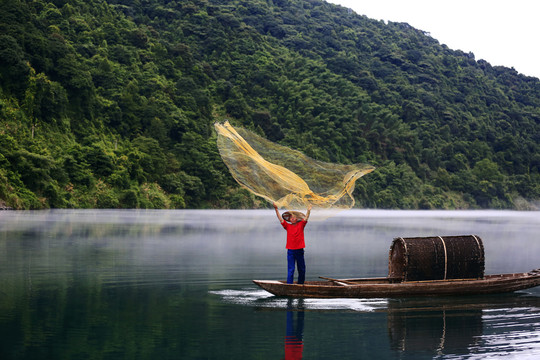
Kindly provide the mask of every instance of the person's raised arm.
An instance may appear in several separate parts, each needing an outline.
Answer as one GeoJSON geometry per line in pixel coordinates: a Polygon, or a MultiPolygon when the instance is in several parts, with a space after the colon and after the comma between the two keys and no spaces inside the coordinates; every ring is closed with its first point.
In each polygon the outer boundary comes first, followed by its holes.
{"type": "Polygon", "coordinates": [[[308,217],[309,218],[312,207],[312,205],[310,204],[308,204],[307,213],[305,219],[305,221],[308,221],[308,217]]]}
{"type": "Polygon", "coordinates": [[[284,220],[283,219],[281,215],[278,210],[278,205],[277,207],[276,203],[273,203],[274,208],[279,221],[281,222],[279,223],[283,223],[284,220]]]}

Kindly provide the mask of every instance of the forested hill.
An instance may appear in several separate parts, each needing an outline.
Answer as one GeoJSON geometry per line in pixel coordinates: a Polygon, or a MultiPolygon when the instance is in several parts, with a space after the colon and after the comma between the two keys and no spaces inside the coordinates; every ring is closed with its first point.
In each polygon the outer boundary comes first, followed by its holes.
{"type": "Polygon", "coordinates": [[[368,162],[378,169],[358,181],[355,193],[357,206],[375,208],[531,208],[540,198],[540,79],[518,74],[514,69],[493,66],[471,54],[453,50],[408,24],[376,21],[320,0],[0,0],[0,205],[19,209],[56,208],[232,208],[269,206],[236,185],[218,154],[213,122],[228,119],[234,125],[246,127],[275,142],[297,149],[318,160],[343,163],[368,162]]]}

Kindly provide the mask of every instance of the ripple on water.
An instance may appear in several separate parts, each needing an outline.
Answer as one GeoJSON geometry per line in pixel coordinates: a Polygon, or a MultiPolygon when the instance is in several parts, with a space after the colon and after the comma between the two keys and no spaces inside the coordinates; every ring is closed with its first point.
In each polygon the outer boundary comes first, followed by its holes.
{"type": "Polygon", "coordinates": [[[475,347],[470,349],[471,353],[480,356],[487,356],[495,358],[540,359],[540,309],[536,307],[517,307],[515,308],[489,309],[483,311],[482,321],[483,319],[484,332],[475,347]]]}
{"type": "Polygon", "coordinates": [[[292,299],[275,296],[263,290],[252,288],[246,288],[239,290],[229,290],[210,291],[210,293],[221,297],[223,301],[232,304],[267,308],[303,310],[342,310],[360,312],[371,312],[377,310],[387,308],[387,299],[351,299],[347,298],[317,299],[308,298],[298,299],[292,299]]]}

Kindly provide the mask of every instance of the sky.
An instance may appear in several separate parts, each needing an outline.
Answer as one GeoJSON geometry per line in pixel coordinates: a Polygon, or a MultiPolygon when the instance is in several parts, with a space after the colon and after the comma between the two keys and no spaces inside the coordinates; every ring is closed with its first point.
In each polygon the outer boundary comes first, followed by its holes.
{"type": "Polygon", "coordinates": [[[512,68],[525,75],[540,78],[540,0],[376,0],[325,0],[329,3],[338,4],[353,10],[358,14],[374,19],[396,22],[405,22],[417,29],[427,32],[441,44],[445,44],[451,49],[474,53],[476,60],[484,59],[493,66],[500,65],[512,68]]]}

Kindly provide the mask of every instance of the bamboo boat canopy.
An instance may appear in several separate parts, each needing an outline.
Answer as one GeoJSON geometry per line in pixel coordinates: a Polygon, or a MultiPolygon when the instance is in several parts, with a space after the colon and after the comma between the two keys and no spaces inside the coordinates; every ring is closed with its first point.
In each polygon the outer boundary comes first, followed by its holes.
{"type": "Polygon", "coordinates": [[[431,237],[395,238],[391,246],[389,254],[389,277],[398,281],[448,280],[449,279],[480,279],[484,277],[485,260],[482,239],[476,235],[463,235],[461,236],[435,236],[431,237]]]}

